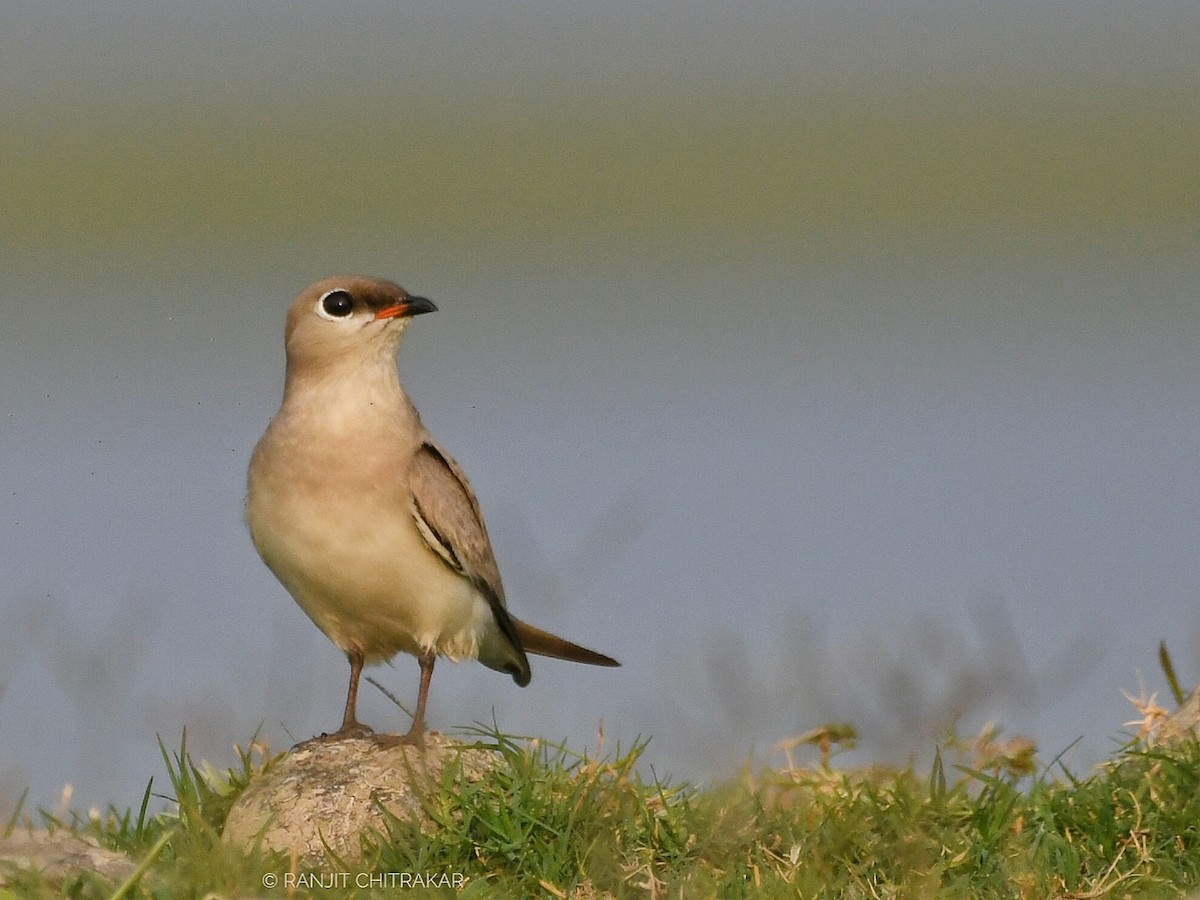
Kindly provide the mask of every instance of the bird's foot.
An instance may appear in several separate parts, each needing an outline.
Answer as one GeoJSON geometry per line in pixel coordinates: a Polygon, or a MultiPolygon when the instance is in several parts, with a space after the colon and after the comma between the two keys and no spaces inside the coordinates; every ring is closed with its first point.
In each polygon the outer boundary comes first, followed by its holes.
{"type": "Polygon", "coordinates": [[[312,739],[321,742],[332,742],[349,739],[364,739],[374,737],[374,731],[369,726],[356,722],[351,723],[343,723],[342,727],[332,733],[324,733],[312,739]]]}
{"type": "Polygon", "coordinates": [[[419,749],[424,749],[425,728],[413,728],[403,735],[390,734],[374,736],[374,740],[380,747],[388,749],[403,746],[413,746],[419,749]]]}

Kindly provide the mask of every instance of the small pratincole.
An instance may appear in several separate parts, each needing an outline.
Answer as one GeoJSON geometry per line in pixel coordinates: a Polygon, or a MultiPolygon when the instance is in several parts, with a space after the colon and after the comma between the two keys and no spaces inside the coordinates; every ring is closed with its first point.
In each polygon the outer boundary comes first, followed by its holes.
{"type": "Polygon", "coordinates": [[[286,382],[281,408],[256,446],[249,469],[246,520],[259,555],[315,624],[348,656],[351,670],[343,721],[334,737],[371,734],[356,718],[356,696],[362,667],[404,652],[417,656],[422,674],[412,727],[394,742],[420,742],[431,675],[438,655],[456,660],[474,658],[525,686],[531,677],[527,653],[602,666],[619,666],[615,660],[526,624],[508,613],[500,574],[475,495],[459,465],[431,438],[400,382],[395,358],[412,317],[437,310],[430,300],[409,294],[393,282],[358,276],[323,279],[300,293],[286,319],[286,382]]]}

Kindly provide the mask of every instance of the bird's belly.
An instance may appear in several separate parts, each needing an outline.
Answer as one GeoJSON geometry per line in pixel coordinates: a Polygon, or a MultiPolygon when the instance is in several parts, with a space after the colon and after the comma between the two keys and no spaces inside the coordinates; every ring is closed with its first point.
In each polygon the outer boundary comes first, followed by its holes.
{"type": "Polygon", "coordinates": [[[368,496],[324,498],[319,516],[312,515],[314,505],[306,499],[303,511],[290,509],[288,493],[271,497],[250,497],[246,518],[262,558],[316,625],[342,650],[360,650],[368,662],[379,662],[402,651],[414,654],[431,650],[452,658],[475,658],[486,629],[495,627],[491,607],[471,582],[451,569],[426,546],[407,509],[397,510],[394,499],[368,496]]]}

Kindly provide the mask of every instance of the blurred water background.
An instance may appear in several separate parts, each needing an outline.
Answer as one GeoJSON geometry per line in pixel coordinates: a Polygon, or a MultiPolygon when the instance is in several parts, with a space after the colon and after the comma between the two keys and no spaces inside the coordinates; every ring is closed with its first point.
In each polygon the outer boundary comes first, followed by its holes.
{"type": "MultiPolygon", "coordinates": [[[[257,560],[241,520],[245,464],[282,390],[282,317],[293,295],[314,278],[346,270],[391,277],[440,304],[409,331],[401,370],[428,424],[468,471],[480,496],[516,614],[622,659],[616,672],[538,660],[528,690],[478,666],[440,666],[431,697],[431,725],[444,730],[478,721],[587,746],[652,736],[646,758],[662,776],[726,777],[782,739],[827,721],[854,721],[864,740],[847,761],[903,762],[927,754],[948,727],[969,735],[992,719],[1084,771],[1114,747],[1133,711],[1120,691],[1163,690],[1154,651],[1165,637],[1187,682],[1200,676],[1200,7],[1193,3],[630,3],[225,3],[106,2],[6,4],[0,19],[0,810],[30,787],[29,804],[51,805],[68,782],[76,805],[135,804],[160,763],[155,735],[223,765],[256,730],[278,748],[338,724],[348,667],[257,560]]],[[[404,656],[373,675],[411,704],[417,665],[404,656]]],[[[378,728],[407,728],[405,716],[368,686],[362,716],[378,728]]]]}

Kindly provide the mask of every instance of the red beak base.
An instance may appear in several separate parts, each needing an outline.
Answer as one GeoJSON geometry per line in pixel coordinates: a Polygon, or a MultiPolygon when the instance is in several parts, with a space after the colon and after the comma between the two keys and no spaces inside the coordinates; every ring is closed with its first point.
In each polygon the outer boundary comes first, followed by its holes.
{"type": "Polygon", "coordinates": [[[437,307],[434,303],[426,298],[417,296],[410,296],[399,303],[379,310],[373,318],[377,321],[396,317],[411,316],[437,311],[437,307]]]}

